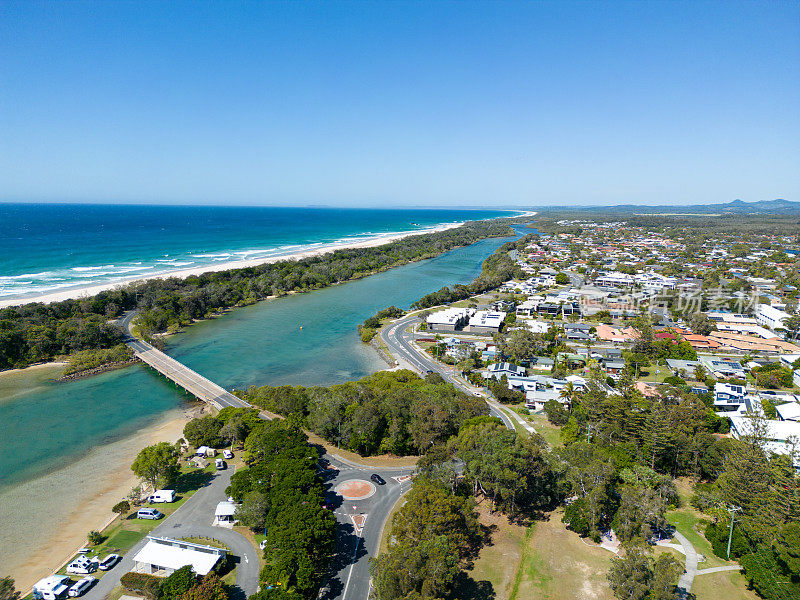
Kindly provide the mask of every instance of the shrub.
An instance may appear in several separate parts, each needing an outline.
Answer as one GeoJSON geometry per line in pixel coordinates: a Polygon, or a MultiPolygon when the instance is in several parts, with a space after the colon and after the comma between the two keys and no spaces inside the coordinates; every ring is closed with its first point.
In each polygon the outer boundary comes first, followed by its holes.
{"type": "Polygon", "coordinates": [[[168,576],[163,582],[160,588],[159,596],[160,600],[176,600],[197,584],[197,577],[192,570],[192,565],[187,565],[178,569],[168,576]]]}
{"type": "Polygon", "coordinates": [[[129,500],[123,500],[112,507],[112,512],[119,514],[124,514],[131,510],[131,506],[129,500]]]}
{"type": "Polygon", "coordinates": [[[87,537],[88,541],[93,545],[99,544],[103,541],[104,537],[97,531],[93,530],[89,532],[87,537]]]}
{"type": "Polygon", "coordinates": [[[120,579],[120,584],[127,590],[131,592],[141,594],[150,600],[158,600],[163,579],[159,577],[142,573],[130,572],[123,575],[120,579]]]}

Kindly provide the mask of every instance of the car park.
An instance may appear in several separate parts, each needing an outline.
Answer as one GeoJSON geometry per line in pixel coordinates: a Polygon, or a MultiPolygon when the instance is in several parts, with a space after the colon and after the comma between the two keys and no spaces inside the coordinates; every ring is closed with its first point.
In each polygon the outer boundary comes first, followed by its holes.
{"type": "Polygon", "coordinates": [[[386,482],[380,475],[376,474],[372,474],[370,478],[373,482],[379,485],[384,485],[387,483],[386,482]]]}
{"type": "Polygon", "coordinates": [[[80,580],[69,588],[68,592],[68,596],[73,597],[78,597],[84,594],[97,580],[94,576],[87,576],[80,580]]]}
{"type": "Polygon", "coordinates": [[[234,457],[233,452],[229,449],[224,449],[223,452],[223,457],[226,459],[231,459],[234,457]]]}
{"type": "Polygon", "coordinates": [[[152,508],[142,508],[137,511],[137,518],[142,519],[146,519],[157,520],[163,517],[165,515],[156,509],[152,508]]]}
{"type": "Polygon", "coordinates": [[[98,566],[97,561],[91,559],[85,555],[81,555],[71,562],[66,568],[66,572],[72,574],[78,574],[87,575],[97,570],[98,566]]]}
{"type": "Polygon", "coordinates": [[[99,566],[100,570],[106,571],[111,569],[121,560],[121,556],[117,554],[108,554],[105,558],[101,560],[99,566]]]}

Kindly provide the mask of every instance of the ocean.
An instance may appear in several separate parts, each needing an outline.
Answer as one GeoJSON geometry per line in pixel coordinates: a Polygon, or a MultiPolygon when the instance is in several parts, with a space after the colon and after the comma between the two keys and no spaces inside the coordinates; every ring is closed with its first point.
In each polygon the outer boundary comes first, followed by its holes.
{"type": "Polygon", "coordinates": [[[280,256],[334,244],[340,244],[392,233],[420,230],[447,223],[515,215],[517,211],[450,209],[354,209],[320,208],[185,206],[48,204],[0,204],[0,299],[22,298],[79,286],[106,284],[218,263],[280,256]]]}

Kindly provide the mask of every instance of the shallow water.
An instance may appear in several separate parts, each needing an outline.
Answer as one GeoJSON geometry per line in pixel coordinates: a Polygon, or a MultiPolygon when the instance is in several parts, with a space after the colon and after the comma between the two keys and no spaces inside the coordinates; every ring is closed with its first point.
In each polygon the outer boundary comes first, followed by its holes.
{"type": "MultiPolygon", "coordinates": [[[[170,341],[166,352],[228,389],[261,384],[331,384],[359,378],[386,366],[369,347],[361,343],[355,326],[364,319],[392,303],[404,308],[420,297],[445,285],[470,282],[480,271],[481,261],[506,240],[492,238],[435,258],[401,267],[363,279],[305,294],[290,296],[239,309],[214,320],[196,324],[170,341]]],[[[119,440],[156,421],[167,411],[181,405],[184,395],[174,385],[140,365],[65,384],[32,377],[33,389],[7,384],[0,397],[0,454],[0,504],[4,488],[47,474],[79,459],[91,449],[119,440]]]]}

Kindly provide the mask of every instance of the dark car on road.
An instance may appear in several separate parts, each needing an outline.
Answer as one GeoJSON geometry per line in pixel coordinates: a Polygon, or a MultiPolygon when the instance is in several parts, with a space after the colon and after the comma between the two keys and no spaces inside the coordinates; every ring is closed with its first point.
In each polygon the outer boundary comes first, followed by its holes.
{"type": "Polygon", "coordinates": [[[387,483],[386,482],[380,475],[376,474],[372,474],[370,478],[373,482],[379,485],[384,485],[387,483]]]}

